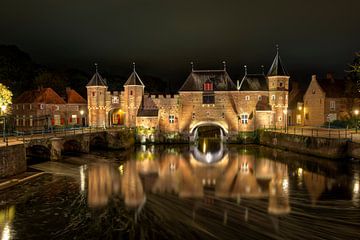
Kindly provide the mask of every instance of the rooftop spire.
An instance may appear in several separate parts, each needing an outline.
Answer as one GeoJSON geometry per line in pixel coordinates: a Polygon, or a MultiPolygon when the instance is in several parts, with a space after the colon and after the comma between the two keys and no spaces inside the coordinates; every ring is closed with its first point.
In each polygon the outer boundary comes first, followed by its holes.
{"type": "Polygon", "coordinates": [[[226,61],[222,61],[223,65],[224,71],[226,71],[226,61]]]}
{"type": "Polygon", "coordinates": [[[265,75],[264,65],[261,65],[262,74],[265,75]]]}
{"type": "Polygon", "coordinates": [[[289,75],[280,57],[279,50],[279,46],[280,45],[276,44],[276,54],[272,64],[267,75],[270,76],[289,76],[289,75]]]}
{"type": "Polygon", "coordinates": [[[193,73],[194,69],[194,65],[193,61],[190,62],[191,66],[191,70],[193,73]]]}
{"type": "Polygon", "coordinates": [[[98,73],[98,63],[95,62],[94,64],[95,66],[95,72],[98,73]]]}
{"type": "Polygon", "coordinates": [[[244,65],[244,71],[246,77],[247,74],[247,65],[244,65]]]}
{"type": "Polygon", "coordinates": [[[136,70],[136,64],[137,63],[133,62],[133,72],[137,71],[136,70]]]}

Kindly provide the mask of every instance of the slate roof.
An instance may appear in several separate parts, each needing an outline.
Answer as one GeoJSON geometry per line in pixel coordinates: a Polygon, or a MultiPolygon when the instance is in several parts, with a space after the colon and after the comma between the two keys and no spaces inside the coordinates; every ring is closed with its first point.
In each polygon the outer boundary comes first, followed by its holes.
{"type": "Polygon", "coordinates": [[[246,74],[243,78],[240,84],[239,89],[241,91],[268,91],[268,82],[266,76],[263,74],[246,74]]]}
{"type": "Polygon", "coordinates": [[[157,117],[158,115],[158,109],[141,109],[141,107],[138,111],[137,116],[142,117],[157,117]]]}
{"type": "Polygon", "coordinates": [[[20,96],[15,99],[13,103],[15,104],[26,103],[35,103],[56,104],[66,104],[66,103],[53,89],[49,88],[42,88],[40,89],[34,90],[30,90],[23,92],[20,96]]]}
{"type": "Polygon", "coordinates": [[[67,101],[67,103],[72,104],[86,104],[87,102],[82,96],[73,89],[66,89],[67,101]]]}
{"type": "Polygon", "coordinates": [[[138,111],[137,116],[142,117],[157,117],[158,115],[158,109],[156,105],[153,100],[152,101],[151,95],[145,96],[144,94],[141,105],[138,111]]]}
{"type": "Polygon", "coordinates": [[[95,73],[87,85],[88,86],[107,86],[106,81],[106,80],[102,78],[100,74],[96,71],[95,73]]]}
{"type": "Polygon", "coordinates": [[[145,86],[141,80],[139,76],[136,72],[137,71],[133,71],[132,73],[127,80],[124,85],[124,86],[129,85],[138,85],[145,86]]]}
{"type": "Polygon", "coordinates": [[[185,82],[182,86],[179,91],[203,91],[203,86],[205,82],[210,81],[213,83],[213,90],[216,91],[235,91],[237,90],[236,86],[226,71],[227,70],[193,70],[190,74],[185,82]]]}
{"type": "Polygon", "coordinates": [[[289,75],[282,61],[278,50],[277,53],[275,57],[267,75],[270,76],[289,76],[289,75]]]}
{"type": "Polygon", "coordinates": [[[272,110],[272,108],[269,103],[269,98],[264,96],[262,96],[261,100],[258,101],[256,105],[256,110],[264,111],[268,111],[272,110]]]}

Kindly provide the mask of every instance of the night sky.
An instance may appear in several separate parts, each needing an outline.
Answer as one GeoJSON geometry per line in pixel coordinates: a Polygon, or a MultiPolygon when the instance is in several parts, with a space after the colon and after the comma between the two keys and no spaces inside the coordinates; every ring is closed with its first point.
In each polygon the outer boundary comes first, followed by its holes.
{"type": "Polygon", "coordinates": [[[314,73],[322,74],[329,71],[335,72],[339,76],[344,75],[344,70],[354,57],[354,51],[360,51],[359,0],[313,0],[249,1],[231,0],[102,0],[0,0],[0,44],[14,44],[30,54],[37,62],[54,67],[73,67],[88,71],[92,70],[94,62],[98,62],[100,70],[117,74],[130,74],[132,61],[136,61],[138,73],[142,75],[155,75],[177,85],[185,80],[190,70],[190,61],[194,61],[196,69],[222,68],[221,61],[226,60],[231,77],[235,80],[241,77],[244,63],[248,65],[249,72],[259,72],[262,64],[268,69],[275,54],[275,44],[279,44],[282,58],[288,70],[293,77],[301,79],[314,73]]]}

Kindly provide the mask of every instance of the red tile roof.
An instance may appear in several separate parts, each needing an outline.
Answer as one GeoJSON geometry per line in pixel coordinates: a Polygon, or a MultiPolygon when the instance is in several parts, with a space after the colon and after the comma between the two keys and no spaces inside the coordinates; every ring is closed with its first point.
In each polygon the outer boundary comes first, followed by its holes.
{"type": "Polygon", "coordinates": [[[25,103],[35,103],[56,104],[66,104],[66,103],[53,89],[49,88],[42,88],[40,89],[34,90],[30,90],[26,91],[19,96],[19,97],[15,99],[14,104],[25,103]]]}
{"type": "Polygon", "coordinates": [[[81,95],[74,90],[72,89],[68,89],[66,90],[67,98],[67,103],[72,104],[86,104],[87,102],[81,95]]]}

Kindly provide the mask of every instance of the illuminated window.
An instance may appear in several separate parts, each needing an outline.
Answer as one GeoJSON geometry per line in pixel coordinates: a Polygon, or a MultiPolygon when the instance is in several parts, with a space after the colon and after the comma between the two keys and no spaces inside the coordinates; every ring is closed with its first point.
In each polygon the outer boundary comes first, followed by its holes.
{"type": "Polygon", "coordinates": [[[248,101],[250,100],[250,96],[245,96],[245,100],[248,101]]]}
{"type": "Polygon", "coordinates": [[[282,117],[279,117],[278,120],[280,123],[282,121],[282,117]]]}
{"type": "Polygon", "coordinates": [[[173,115],[169,115],[169,123],[171,124],[175,123],[175,116],[173,115]]]}
{"type": "Polygon", "coordinates": [[[259,102],[260,101],[262,100],[262,96],[260,94],[258,97],[259,102]]]}
{"type": "Polygon", "coordinates": [[[206,91],[213,91],[213,83],[211,82],[205,82],[203,86],[205,92],[206,91]]]}
{"type": "Polygon", "coordinates": [[[114,96],[112,99],[112,103],[114,104],[118,104],[119,102],[119,97],[118,96],[114,96]]]}
{"type": "MultiPolygon", "coordinates": [[[[31,114],[29,117],[29,126],[33,126],[33,117],[31,114]]],[[[31,105],[30,104],[30,106],[31,106],[31,105]]]]}
{"type": "Polygon", "coordinates": [[[331,102],[330,100],[330,110],[335,110],[336,107],[335,102],[333,99],[331,102]]]}
{"type": "Polygon", "coordinates": [[[275,100],[275,95],[272,95],[271,99],[274,100],[275,100]]]}
{"type": "Polygon", "coordinates": [[[242,114],[241,117],[241,123],[244,124],[248,124],[248,115],[246,114],[242,114]]]}

